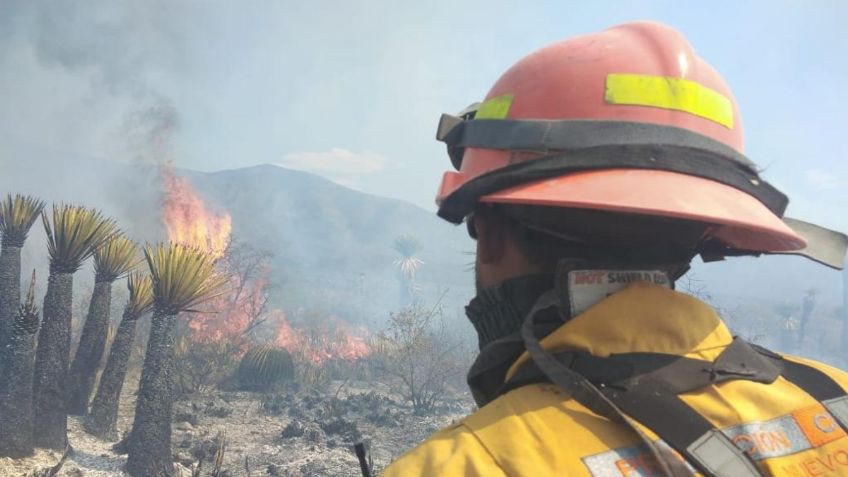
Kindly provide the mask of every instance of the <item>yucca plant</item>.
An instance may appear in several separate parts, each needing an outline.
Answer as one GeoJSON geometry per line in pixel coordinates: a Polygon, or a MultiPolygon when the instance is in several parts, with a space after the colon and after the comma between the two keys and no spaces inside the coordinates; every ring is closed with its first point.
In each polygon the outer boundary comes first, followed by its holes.
{"type": "Polygon", "coordinates": [[[239,364],[237,375],[240,384],[243,388],[264,390],[271,389],[285,381],[293,379],[294,373],[294,367],[292,357],[288,350],[271,344],[263,344],[250,349],[242,358],[239,364]]]}
{"type": "Polygon", "coordinates": [[[99,211],[78,206],[62,204],[53,206],[52,223],[46,212],[41,213],[47,237],[50,262],[50,273],[43,308],[43,322],[39,332],[34,375],[35,425],[38,430],[35,446],[52,449],[65,449],[67,442],[67,419],[64,388],[69,366],[69,359],[71,330],[73,275],[85,260],[91,256],[98,247],[118,232],[114,221],[103,216],[99,211]]]}
{"type": "Polygon", "coordinates": [[[6,384],[0,394],[0,457],[20,458],[32,454],[34,449],[33,414],[32,399],[33,383],[34,340],[39,324],[38,310],[35,304],[35,272],[34,270],[25,301],[20,307],[12,326],[8,342],[8,349],[5,357],[7,364],[4,373],[0,374],[0,379],[6,384]]]}
{"type": "Polygon", "coordinates": [[[139,263],[140,259],[136,245],[124,236],[116,235],[96,249],[94,256],[95,284],[76,354],[71,365],[66,388],[66,408],[69,415],[85,415],[96,378],[96,374],[103,357],[110,318],[112,283],[117,279],[126,274],[139,263]]]}
{"type": "Polygon", "coordinates": [[[129,454],[126,467],[127,472],[134,477],[145,477],[157,475],[170,476],[173,472],[171,448],[171,426],[174,385],[175,348],[177,315],[182,312],[198,311],[194,308],[205,301],[220,295],[227,278],[217,274],[215,270],[215,258],[211,255],[185,245],[176,244],[160,245],[145,248],[144,253],[151,275],[154,299],[154,310],[138,394],[133,426],[125,446],[129,454]]]}
{"type": "Polygon", "coordinates": [[[420,267],[424,262],[417,257],[422,248],[420,242],[413,235],[407,234],[396,237],[393,243],[392,248],[401,256],[393,262],[398,270],[398,277],[400,285],[400,298],[399,303],[402,308],[411,304],[416,291],[415,278],[416,273],[420,267]]]}
{"type": "Polygon", "coordinates": [[[137,272],[132,272],[127,279],[127,287],[129,291],[129,298],[126,305],[109,353],[106,365],[100,378],[98,389],[92,403],[91,408],[84,421],[84,427],[87,432],[104,439],[114,439],[117,434],[116,425],[119,401],[135,336],[138,319],[152,309],[153,304],[152,281],[148,275],[137,272]]]}
{"type": "MultiPolygon", "coordinates": [[[[21,260],[21,251],[33,224],[41,212],[44,206],[43,202],[30,196],[14,195],[9,194],[0,203],[0,234],[2,234],[2,247],[0,251],[0,375],[7,362],[3,355],[12,324],[16,317],[20,304],[21,260]]],[[[0,390],[5,385],[0,381],[0,390]]]]}

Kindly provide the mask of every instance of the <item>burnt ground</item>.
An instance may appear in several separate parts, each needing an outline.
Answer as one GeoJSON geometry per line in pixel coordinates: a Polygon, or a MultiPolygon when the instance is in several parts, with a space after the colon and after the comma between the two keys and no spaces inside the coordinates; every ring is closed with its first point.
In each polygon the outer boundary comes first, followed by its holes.
{"type": "MultiPolygon", "coordinates": [[[[294,392],[262,393],[214,391],[191,396],[176,403],[174,411],[173,444],[177,475],[191,476],[191,469],[200,463],[203,476],[211,475],[220,443],[224,441],[224,456],[221,477],[308,476],[360,476],[358,461],[350,448],[353,442],[363,440],[369,443],[375,470],[379,471],[406,450],[422,441],[433,432],[468,414],[474,405],[469,395],[459,394],[446,399],[441,407],[426,413],[417,413],[384,388],[375,388],[370,383],[334,382],[323,392],[294,392]]],[[[112,442],[102,441],[85,433],[78,418],[69,419],[69,437],[74,450],[57,475],[71,477],[107,477],[128,475],[121,470],[126,458],[111,451],[112,442]]],[[[0,474],[4,477],[30,477],[58,462],[61,453],[39,450],[34,457],[18,460],[0,459],[0,474]]],[[[132,392],[125,392],[121,405],[118,426],[122,434],[131,426],[135,398],[132,392]]]]}

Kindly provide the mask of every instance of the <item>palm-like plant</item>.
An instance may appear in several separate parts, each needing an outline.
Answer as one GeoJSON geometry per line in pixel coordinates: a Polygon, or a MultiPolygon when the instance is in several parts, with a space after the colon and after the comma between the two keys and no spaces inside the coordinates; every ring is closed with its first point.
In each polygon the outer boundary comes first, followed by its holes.
{"type": "MultiPolygon", "coordinates": [[[[0,374],[8,361],[2,357],[13,321],[15,320],[20,306],[21,256],[21,250],[32,226],[44,207],[44,202],[30,196],[14,195],[9,194],[0,204],[0,234],[2,234],[2,248],[0,252],[0,374]]],[[[0,389],[5,385],[0,381],[0,389]]]]}
{"type": "Polygon", "coordinates": [[[33,389],[33,367],[34,339],[39,323],[38,309],[35,304],[35,272],[34,270],[25,301],[19,308],[19,312],[13,324],[8,341],[8,350],[5,357],[7,363],[6,372],[0,375],[0,379],[7,384],[0,393],[0,457],[17,458],[33,454],[34,445],[32,395],[33,389]]]}
{"type": "Polygon", "coordinates": [[[110,350],[105,368],[101,376],[97,392],[92,402],[91,409],[84,421],[84,427],[90,433],[104,439],[114,439],[116,435],[116,426],[118,406],[136,329],[137,320],[152,309],[153,303],[152,281],[148,275],[137,272],[132,272],[127,279],[127,287],[129,291],[129,299],[124,309],[123,315],[110,350]]]}
{"type": "Polygon", "coordinates": [[[74,359],[71,365],[66,388],[66,409],[70,415],[83,415],[87,410],[89,399],[93,390],[97,371],[103,356],[110,318],[112,282],[127,273],[140,262],[137,246],[124,236],[116,235],[96,249],[94,257],[95,283],[86,319],[74,359]]]}
{"type": "Polygon", "coordinates": [[[422,247],[418,239],[408,233],[395,238],[392,248],[401,256],[393,262],[399,271],[400,291],[400,304],[402,307],[410,304],[415,291],[415,274],[424,262],[416,256],[421,251],[422,247]]]}
{"type": "Polygon", "coordinates": [[[50,262],[50,273],[43,308],[43,322],[39,332],[34,375],[35,427],[39,430],[36,436],[36,446],[53,449],[65,449],[67,442],[67,417],[64,400],[64,388],[69,362],[72,303],[73,274],[80,268],[83,261],[90,257],[100,245],[117,233],[117,227],[114,221],[105,217],[98,211],[77,206],[63,204],[54,206],[52,212],[52,225],[47,213],[42,212],[42,219],[47,236],[50,262]]]}
{"type": "Polygon", "coordinates": [[[144,477],[156,475],[169,476],[173,471],[171,452],[171,427],[173,396],[173,370],[175,363],[176,317],[181,312],[197,311],[195,307],[205,301],[220,295],[227,280],[215,272],[215,260],[213,256],[185,245],[171,244],[145,248],[144,255],[150,269],[154,299],[154,311],[139,389],[133,426],[125,447],[129,453],[126,469],[129,474],[135,477],[144,477]]]}

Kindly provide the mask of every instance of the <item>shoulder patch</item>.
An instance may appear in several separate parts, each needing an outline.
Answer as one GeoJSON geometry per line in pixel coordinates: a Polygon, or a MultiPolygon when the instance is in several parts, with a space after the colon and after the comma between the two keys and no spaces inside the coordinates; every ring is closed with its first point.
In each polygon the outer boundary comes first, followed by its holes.
{"type": "MultiPolygon", "coordinates": [[[[737,446],[757,462],[773,458],[787,456],[823,446],[846,436],[846,432],[822,405],[818,404],[766,421],[754,421],[723,429],[722,432],[737,446]]],[[[651,454],[639,444],[607,451],[582,458],[583,462],[593,477],[659,477],[663,475],[658,464],[651,454]]],[[[842,465],[841,458],[848,466],[848,453],[840,450],[841,454],[833,458],[842,465]]],[[[658,445],[667,446],[663,441],[657,441],[658,445]]]]}

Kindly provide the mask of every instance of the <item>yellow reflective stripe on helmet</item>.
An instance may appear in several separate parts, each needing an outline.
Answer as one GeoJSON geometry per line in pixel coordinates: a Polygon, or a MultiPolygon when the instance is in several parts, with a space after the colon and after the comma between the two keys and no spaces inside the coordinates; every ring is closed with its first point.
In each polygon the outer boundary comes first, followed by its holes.
{"type": "Polygon", "coordinates": [[[479,106],[474,117],[476,119],[503,119],[507,118],[509,110],[514,98],[514,94],[507,94],[488,99],[479,106]]]}
{"type": "Polygon", "coordinates": [[[605,101],[610,104],[646,106],[685,112],[711,120],[728,128],[733,129],[733,109],[731,101],[720,93],[698,83],[683,78],[630,74],[608,74],[606,81],[605,101]]]}

